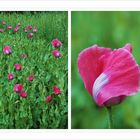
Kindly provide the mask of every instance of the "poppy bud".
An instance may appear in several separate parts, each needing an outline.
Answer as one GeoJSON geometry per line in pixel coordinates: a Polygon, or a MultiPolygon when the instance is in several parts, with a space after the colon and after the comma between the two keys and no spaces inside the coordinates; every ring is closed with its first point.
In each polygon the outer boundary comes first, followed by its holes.
{"type": "Polygon", "coordinates": [[[53,89],[54,94],[60,94],[61,92],[60,88],[56,86],[54,86],[53,89]]]}
{"type": "Polygon", "coordinates": [[[18,71],[22,69],[22,66],[19,64],[15,64],[14,66],[17,71],[18,69],[18,71]]]}
{"type": "Polygon", "coordinates": [[[23,87],[22,84],[16,84],[14,87],[14,92],[21,93],[23,91],[23,87]]]}
{"type": "Polygon", "coordinates": [[[9,73],[8,75],[8,79],[11,80],[13,80],[14,76],[12,73],[9,73]]]}
{"type": "Polygon", "coordinates": [[[52,96],[50,95],[46,97],[46,102],[49,103],[52,101],[52,96]]]}
{"type": "Polygon", "coordinates": [[[11,48],[10,46],[5,46],[3,49],[3,53],[8,55],[12,53],[11,48]]]}
{"type": "Polygon", "coordinates": [[[23,98],[25,98],[29,95],[27,93],[22,91],[22,92],[19,93],[19,96],[23,98]]]}
{"type": "Polygon", "coordinates": [[[52,40],[52,43],[51,43],[53,47],[57,48],[61,46],[62,46],[62,42],[56,38],[57,39],[52,40]]]}
{"type": "Polygon", "coordinates": [[[62,56],[62,54],[57,50],[53,50],[52,53],[54,56],[58,58],[62,56]]]}

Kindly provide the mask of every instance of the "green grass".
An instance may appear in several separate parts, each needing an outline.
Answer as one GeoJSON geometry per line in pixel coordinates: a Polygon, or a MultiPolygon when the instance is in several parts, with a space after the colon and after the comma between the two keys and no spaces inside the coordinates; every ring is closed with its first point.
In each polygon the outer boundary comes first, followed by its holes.
{"type": "MultiPolygon", "coordinates": [[[[72,12],[72,128],[108,128],[108,118],[107,113],[105,108],[99,108],[95,103],[89,93],[85,90],[83,82],[81,79],[77,69],[77,58],[79,53],[85,48],[89,47],[94,44],[97,44],[101,46],[108,47],[113,49],[123,47],[127,43],[131,43],[133,46],[133,54],[139,65],[140,63],[140,26],[139,28],[140,22],[140,12],[84,12],[72,12]]],[[[113,111],[114,125],[115,128],[140,128],[140,111],[139,107],[140,97],[140,93],[132,97],[128,97],[124,102],[119,105],[113,107],[113,111]]]]}
{"type": "Polygon", "coordinates": [[[1,12],[0,14],[0,28],[5,28],[1,23],[4,19],[8,25],[16,26],[19,21],[21,23],[20,30],[16,33],[12,33],[7,30],[3,33],[0,33],[0,68],[1,66],[0,73],[0,128],[51,128],[67,128],[68,115],[67,114],[68,110],[67,106],[68,98],[68,89],[67,80],[68,68],[67,64],[68,58],[68,28],[68,13],[66,12],[1,12]],[[51,52],[54,48],[52,47],[51,42],[54,38],[58,38],[63,44],[58,50],[62,53],[62,58],[55,58],[51,52]],[[24,99],[18,96],[18,94],[13,91],[13,87],[16,83],[20,83],[24,85],[25,90],[28,94],[28,97],[24,99]],[[24,33],[24,28],[29,24],[33,26],[37,26],[38,32],[34,34],[32,39],[27,39],[27,33],[24,33]],[[10,45],[12,49],[12,54],[8,56],[3,54],[3,49],[4,45],[10,45]],[[53,86],[59,86],[62,92],[58,95],[54,95],[53,90],[53,86]],[[19,63],[23,66],[21,71],[14,71],[14,63],[19,63]],[[11,82],[7,78],[7,74],[10,72],[14,73],[15,78],[11,82]],[[29,83],[27,80],[27,76],[31,74],[35,75],[35,79],[29,83]],[[46,103],[46,98],[48,95],[52,95],[53,99],[51,103],[46,103]],[[20,59],[20,54],[25,53],[28,55],[27,59],[20,59]]]}

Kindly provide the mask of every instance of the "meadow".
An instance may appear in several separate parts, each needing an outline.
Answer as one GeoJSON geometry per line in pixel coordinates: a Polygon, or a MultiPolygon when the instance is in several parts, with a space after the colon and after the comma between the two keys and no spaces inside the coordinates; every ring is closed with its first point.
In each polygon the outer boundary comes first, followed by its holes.
{"type": "Polygon", "coordinates": [[[68,17],[67,12],[0,12],[0,79],[0,128],[7,129],[46,129],[67,128],[68,122],[68,109],[67,105],[68,101],[68,63],[67,65],[68,57],[68,30],[67,32],[68,24],[68,17]]]}
{"type": "MultiPolygon", "coordinates": [[[[106,12],[108,11],[96,12],[97,11],[89,12],[80,11],[78,12],[72,12],[72,128],[78,129],[91,129],[108,128],[108,116],[106,108],[98,107],[95,102],[86,90],[80,76],[78,72],[77,63],[78,54],[84,49],[93,45],[93,44],[97,44],[100,46],[106,47],[114,49],[123,47],[127,43],[131,43],[133,47],[133,53],[134,57],[140,66],[140,43],[139,39],[140,35],[140,27],[139,29],[140,21],[140,12],[106,12]]],[[[140,111],[139,107],[140,99],[140,94],[136,94],[136,95],[131,97],[127,97],[121,104],[114,106],[112,112],[113,112],[114,126],[115,129],[121,128],[119,129],[128,128],[126,129],[140,128],[140,111]]]]}

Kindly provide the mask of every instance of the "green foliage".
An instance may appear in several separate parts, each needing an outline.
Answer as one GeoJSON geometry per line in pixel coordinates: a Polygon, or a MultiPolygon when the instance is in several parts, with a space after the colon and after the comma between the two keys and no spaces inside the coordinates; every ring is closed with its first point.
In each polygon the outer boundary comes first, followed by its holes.
{"type": "MultiPolygon", "coordinates": [[[[97,44],[101,46],[112,48],[112,49],[121,47],[127,43],[131,43],[133,46],[133,54],[137,61],[140,65],[140,51],[139,47],[140,43],[139,39],[140,35],[140,27],[139,29],[140,21],[140,12],[72,12],[72,128],[108,128],[108,115],[105,108],[99,108],[95,103],[87,91],[85,90],[84,85],[77,70],[77,59],[79,52],[85,48],[89,47],[94,44],[97,44]]],[[[140,94],[130,97],[126,98],[124,102],[119,105],[113,107],[113,115],[115,128],[140,128],[140,111],[139,106],[140,98],[140,94]]]]}
{"type": "MultiPolygon", "coordinates": [[[[68,90],[67,79],[68,70],[67,65],[67,48],[68,44],[67,37],[67,12],[1,12],[0,15],[1,21],[5,21],[12,26],[16,26],[19,21],[21,24],[20,30],[16,33],[7,30],[3,33],[0,33],[0,72],[0,128],[67,128],[67,122],[68,118],[67,111],[67,104],[68,100],[67,95],[68,90]],[[58,38],[63,43],[62,47],[57,49],[62,53],[62,58],[55,58],[51,52],[55,49],[51,46],[51,42],[54,38],[58,38]],[[13,88],[16,83],[20,83],[24,85],[25,90],[28,94],[28,98],[22,98],[18,96],[18,94],[13,91],[13,88]],[[27,39],[27,33],[24,32],[24,28],[28,25],[36,26],[38,30],[34,35],[32,39],[27,39]],[[12,55],[3,55],[3,49],[4,45],[10,45],[12,49],[12,55]],[[54,95],[53,90],[53,86],[59,86],[62,92],[58,95],[54,95]],[[21,71],[14,71],[14,63],[19,63],[23,66],[21,71]],[[6,78],[9,72],[13,72],[15,77],[14,80],[10,81],[6,78]],[[31,82],[27,81],[27,77],[32,74],[35,75],[35,79],[31,82]],[[53,99],[51,103],[46,103],[46,98],[48,95],[52,95],[53,99]],[[21,59],[19,55],[23,53],[26,53],[28,57],[25,59],[21,59]]],[[[0,28],[4,27],[0,21],[0,28]]]]}

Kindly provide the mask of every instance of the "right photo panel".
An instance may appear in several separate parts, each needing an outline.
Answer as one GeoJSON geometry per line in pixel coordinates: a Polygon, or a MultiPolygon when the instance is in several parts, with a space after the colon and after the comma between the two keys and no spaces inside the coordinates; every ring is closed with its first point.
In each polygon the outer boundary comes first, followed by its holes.
{"type": "Polygon", "coordinates": [[[140,108],[139,110],[140,100],[139,84],[140,78],[140,66],[139,68],[140,60],[140,12],[126,11],[74,11],[71,13],[72,19],[71,23],[72,37],[71,36],[72,44],[71,59],[72,73],[72,80],[71,78],[72,85],[71,94],[72,114],[71,125],[72,129],[136,129],[140,129],[140,108]]]}

